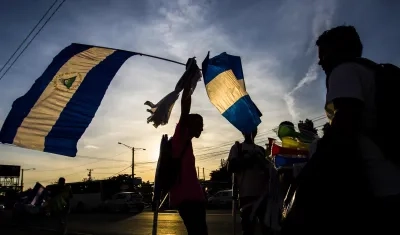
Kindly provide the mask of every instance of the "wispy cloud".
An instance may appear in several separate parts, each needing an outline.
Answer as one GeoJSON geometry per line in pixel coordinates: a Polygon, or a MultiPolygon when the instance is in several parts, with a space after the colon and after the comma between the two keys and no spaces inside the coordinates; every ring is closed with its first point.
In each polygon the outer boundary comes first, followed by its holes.
{"type": "MultiPolygon", "coordinates": [[[[315,41],[318,36],[325,30],[329,29],[332,25],[332,19],[334,15],[337,0],[329,0],[325,1],[315,1],[314,9],[311,32],[312,38],[306,51],[306,54],[314,53],[316,56],[315,45],[315,41]]],[[[317,59],[314,59],[309,66],[308,70],[304,77],[296,84],[292,90],[285,94],[284,99],[286,103],[289,112],[294,122],[299,121],[298,113],[296,110],[295,94],[297,90],[302,89],[306,85],[316,80],[318,76],[317,69],[317,59]]]]}
{"type": "Polygon", "coordinates": [[[99,147],[94,145],[85,145],[84,148],[87,149],[99,149],[99,147]]]}
{"type": "Polygon", "coordinates": [[[317,70],[317,64],[312,64],[306,74],[297,84],[289,93],[285,94],[284,99],[285,101],[290,114],[294,122],[299,121],[298,113],[296,110],[296,105],[294,96],[297,90],[301,89],[302,88],[309,83],[310,83],[316,80],[318,75],[317,70]]]}

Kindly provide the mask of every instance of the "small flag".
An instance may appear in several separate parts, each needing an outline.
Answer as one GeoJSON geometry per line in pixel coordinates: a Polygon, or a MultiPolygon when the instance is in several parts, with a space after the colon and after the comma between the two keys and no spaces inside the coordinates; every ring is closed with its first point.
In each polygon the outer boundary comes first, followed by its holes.
{"type": "Polygon", "coordinates": [[[111,81],[123,63],[136,53],[126,51],[79,44],[71,44],[58,54],[44,72],[35,82],[28,92],[23,96],[14,101],[12,108],[6,119],[0,132],[0,142],[11,144],[26,148],[73,157],[77,155],[77,143],[92,120],[100,104],[111,81]]]}
{"type": "Polygon", "coordinates": [[[245,133],[249,133],[255,129],[261,122],[261,113],[251,99],[246,90],[240,57],[230,55],[225,52],[209,60],[209,52],[202,64],[202,70],[207,93],[211,102],[227,120],[239,130],[245,133]]]}

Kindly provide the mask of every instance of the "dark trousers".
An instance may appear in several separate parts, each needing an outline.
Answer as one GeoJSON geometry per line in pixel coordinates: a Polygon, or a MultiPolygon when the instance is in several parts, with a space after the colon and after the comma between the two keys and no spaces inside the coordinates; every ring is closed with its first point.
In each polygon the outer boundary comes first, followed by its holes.
{"type": "Polygon", "coordinates": [[[188,235],[208,235],[208,230],[206,222],[206,208],[205,203],[201,202],[185,202],[178,206],[178,210],[181,217],[185,225],[188,235]]]}
{"type": "Polygon", "coordinates": [[[263,201],[260,205],[253,218],[253,219],[250,218],[252,211],[252,206],[247,207],[245,206],[254,202],[259,198],[256,197],[241,197],[243,198],[239,198],[240,209],[241,208],[245,207],[245,208],[241,210],[241,220],[242,234],[245,235],[251,235],[255,234],[255,230],[257,222],[257,218],[259,221],[261,226],[262,234],[265,235],[270,234],[270,229],[266,226],[264,224],[264,220],[266,209],[266,200],[263,201]]]}
{"type": "Polygon", "coordinates": [[[56,217],[58,222],[58,228],[57,230],[58,234],[63,235],[67,234],[67,228],[68,216],[70,212],[70,208],[69,205],[62,210],[55,214],[56,217]]]}

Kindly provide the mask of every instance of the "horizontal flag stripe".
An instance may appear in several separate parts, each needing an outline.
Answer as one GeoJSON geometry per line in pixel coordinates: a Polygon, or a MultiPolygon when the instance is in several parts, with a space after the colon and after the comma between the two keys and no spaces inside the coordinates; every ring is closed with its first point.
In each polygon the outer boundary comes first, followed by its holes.
{"type": "Polygon", "coordinates": [[[247,133],[251,132],[261,123],[261,119],[258,115],[256,107],[252,101],[249,95],[245,95],[239,99],[224,112],[222,114],[232,125],[242,132],[247,133]]]}
{"type": "Polygon", "coordinates": [[[228,56],[229,56],[229,61],[230,67],[233,72],[238,80],[244,80],[244,76],[241,62],[241,58],[239,56],[227,55],[229,54],[224,53],[228,56]]]}
{"type": "Polygon", "coordinates": [[[298,157],[288,157],[280,155],[276,155],[274,158],[275,167],[279,168],[280,167],[290,166],[291,168],[293,165],[294,164],[305,163],[309,160],[306,157],[306,155],[304,158],[298,157]]]}
{"type": "MultiPolygon", "coordinates": [[[[208,59],[209,68],[210,68],[210,66],[221,68],[219,69],[223,70],[217,73],[228,70],[232,70],[238,80],[244,79],[244,77],[241,62],[241,57],[237,56],[230,55],[225,52],[219,55],[214,57],[210,59],[208,59]]],[[[208,70],[207,68],[207,72],[208,74],[208,70]]]]}
{"type": "Polygon", "coordinates": [[[242,97],[247,95],[247,93],[240,85],[232,71],[233,70],[227,70],[219,74],[206,85],[206,90],[210,100],[213,105],[217,108],[220,113],[223,113],[239,100],[242,97]]]}
{"type": "Polygon", "coordinates": [[[115,52],[115,50],[92,47],[72,57],[62,66],[43,92],[29,113],[25,118],[17,132],[13,142],[15,145],[32,149],[43,151],[45,147],[45,138],[53,127],[60,116],[61,113],[84,80],[87,74],[92,68],[96,66],[108,56],[115,52]],[[38,128],[35,133],[30,131],[30,127],[40,123],[45,117],[47,125],[43,125],[38,128]],[[71,78],[74,78],[69,89],[65,83],[71,78]]]}
{"type": "MultiPolygon", "coordinates": [[[[109,55],[90,70],[86,75],[84,79],[75,93],[62,111],[58,119],[45,139],[45,147],[44,151],[69,156],[75,156],[77,151],[76,147],[78,141],[88,127],[96,113],[107,90],[109,85],[117,72],[125,61],[135,54],[131,52],[117,50],[109,55]]],[[[107,55],[107,51],[103,52],[107,55]]]]}
{"type": "MultiPolygon", "coordinates": [[[[17,131],[21,124],[34,106],[36,102],[53,78],[57,73],[62,66],[72,57],[86,50],[92,46],[85,45],[78,45],[72,44],[63,50],[55,57],[51,63],[44,72],[35,82],[27,93],[13,102],[12,108],[7,117],[0,132],[0,142],[5,143],[12,144],[16,135],[17,131]]],[[[43,121],[47,120],[45,118],[43,121]]]]}
{"type": "MultiPolygon", "coordinates": [[[[208,65],[207,68],[207,72],[205,75],[203,72],[203,76],[204,82],[206,86],[216,77],[220,74],[221,74],[227,70],[223,68],[214,66],[212,65],[208,65]]],[[[236,80],[236,77],[235,78],[236,80]]]]}

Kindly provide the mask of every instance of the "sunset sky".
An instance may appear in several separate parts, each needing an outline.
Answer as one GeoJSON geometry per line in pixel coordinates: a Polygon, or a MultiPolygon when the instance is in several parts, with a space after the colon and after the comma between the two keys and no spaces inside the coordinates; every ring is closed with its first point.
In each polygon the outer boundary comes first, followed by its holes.
{"type": "MultiPolygon", "coordinates": [[[[398,29],[400,2],[365,0],[361,1],[325,0],[238,1],[218,0],[67,0],[6,75],[0,82],[0,125],[4,121],[14,100],[24,94],[41,74],[60,50],[74,42],[122,49],[150,54],[184,62],[190,57],[196,56],[199,66],[209,50],[212,57],[224,52],[241,57],[248,92],[263,114],[257,141],[264,144],[268,136],[275,136],[271,130],[282,121],[287,120],[295,122],[307,118],[316,120],[314,125],[321,126],[326,122],[323,111],[325,91],[324,75],[317,65],[315,40],[325,29],[345,23],[355,25],[364,43],[364,56],[377,61],[400,64],[400,33],[398,29]]],[[[130,173],[131,153],[129,149],[117,144],[119,142],[148,150],[136,152],[136,175],[146,180],[153,181],[155,164],[158,157],[159,143],[162,134],[172,134],[180,113],[180,102],[176,103],[168,125],[155,128],[145,121],[149,115],[143,103],[147,100],[156,103],[174,88],[176,83],[184,71],[184,66],[144,57],[133,56],[121,68],[112,82],[95,117],[78,144],[78,157],[72,158],[9,146],[0,145],[0,164],[18,164],[25,168],[37,168],[25,173],[25,185],[29,187],[38,181],[48,185],[62,175],[69,181],[80,181],[87,176],[87,169],[93,169],[93,178],[102,179],[117,173],[130,173]]],[[[205,169],[205,177],[209,177],[210,171],[218,167],[221,158],[226,158],[232,142],[242,139],[240,133],[222,117],[210,102],[201,80],[193,95],[192,112],[203,115],[205,124],[203,135],[193,141],[198,166],[205,169]]],[[[54,1],[46,0],[0,0],[0,67],[4,64],[25,37],[54,1]]]]}

